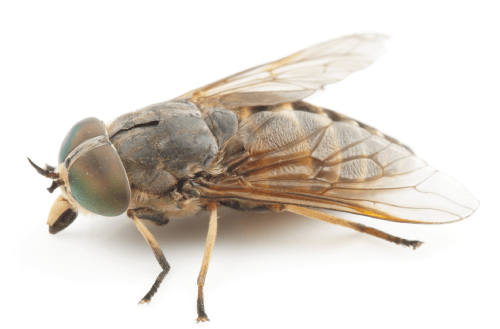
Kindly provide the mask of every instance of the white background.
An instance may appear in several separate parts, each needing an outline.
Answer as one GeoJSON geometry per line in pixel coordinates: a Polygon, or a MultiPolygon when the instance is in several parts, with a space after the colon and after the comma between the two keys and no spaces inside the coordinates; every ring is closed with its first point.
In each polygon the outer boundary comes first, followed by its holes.
{"type": "Polygon", "coordinates": [[[357,32],[384,32],[392,37],[386,54],[370,67],[307,99],[312,103],[339,111],[373,126],[411,146],[427,162],[462,182],[482,203],[477,213],[460,223],[438,226],[409,225],[347,215],[343,216],[406,238],[426,241],[416,252],[347,229],[289,214],[255,214],[221,210],[218,235],[205,287],[206,310],[212,321],[198,327],[227,328],[489,328],[498,327],[499,294],[499,142],[499,14],[494,1],[421,1],[417,2],[387,1],[271,2],[247,1],[190,3],[178,1],[151,3],[100,2],[6,1],[0,5],[0,61],[2,168],[0,323],[3,328],[195,328],[197,283],[208,223],[207,213],[172,221],[166,228],[151,227],[172,268],[150,305],[137,305],[161,271],[151,251],[131,221],[124,216],[109,218],[80,216],[66,231],[50,236],[45,222],[56,193],[50,195],[45,189],[51,184],[28,165],[26,155],[39,164],[55,164],[60,144],[73,123],[93,115],[107,122],[121,114],[174,97],[238,71],[279,58],[328,39],[357,32]]]}

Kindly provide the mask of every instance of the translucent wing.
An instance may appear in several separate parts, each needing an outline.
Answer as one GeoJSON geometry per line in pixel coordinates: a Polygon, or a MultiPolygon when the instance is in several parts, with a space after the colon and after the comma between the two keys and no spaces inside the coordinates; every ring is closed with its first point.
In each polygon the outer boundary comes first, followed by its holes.
{"type": "Polygon", "coordinates": [[[441,223],[457,221],[470,216],[478,207],[479,203],[462,184],[429,166],[403,147],[354,124],[346,122],[335,122],[322,115],[296,111],[262,112],[250,115],[242,121],[237,138],[233,138],[226,148],[221,164],[227,171],[209,182],[204,182],[206,196],[233,199],[243,199],[286,204],[292,204],[338,210],[395,221],[421,223],[441,223]]]}
{"type": "Polygon", "coordinates": [[[277,61],[250,69],[218,81],[190,92],[178,98],[188,99],[195,103],[217,101],[226,106],[243,106],[272,105],[284,102],[297,101],[310,95],[323,86],[341,80],[351,73],[364,68],[371,64],[382,53],[386,36],[374,34],[360,34],[342,37],[306,49],[277,61]]]}

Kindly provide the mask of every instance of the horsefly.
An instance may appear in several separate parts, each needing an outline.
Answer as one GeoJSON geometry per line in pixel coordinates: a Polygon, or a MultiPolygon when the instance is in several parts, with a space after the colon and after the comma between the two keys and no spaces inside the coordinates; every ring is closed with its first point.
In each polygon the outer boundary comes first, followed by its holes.
{"type": "Polygon", "coordinates": [[[197,321],[208,321],[204,305],[203,289],[217,230],[217,209],[223,206],[244,211],[290,212],[350,228],[401,245],[417,249],[423,242],[403,239],[372,228],[311,209],[316,208],[335,210],[397,222],[433,224],[455,222],[470,216],[480,204],[459,182],[429,166],[402,143],[365,124],[333,111],[305,103],[303,99],[325,85],[339,81],[353,72],[369,66],[383,52],[385,36],[373,34],[361,34],[342,37],[311,47],[279,60],[244,71],[190,92],[172,100],[152,105],[121,116],[106,126],[98,118],[87,118],[75,124],[62,142],[57,166],[43,169],[30,162],[40,174],[53,180],[50,193],[59,188],[61,193],[52,206],[48,219],[50,234],[58,233],[73,223],[79,213],[92,213],[104,216],[117,216],[126,212],[149,244],[162,269],[152,287],[139,303],[149,303],[170,268],[157,241],[144,224],[147,220],[161,226],[171,219],[206,211],[211,215],[203,261],[198,279],[197,321]]]}

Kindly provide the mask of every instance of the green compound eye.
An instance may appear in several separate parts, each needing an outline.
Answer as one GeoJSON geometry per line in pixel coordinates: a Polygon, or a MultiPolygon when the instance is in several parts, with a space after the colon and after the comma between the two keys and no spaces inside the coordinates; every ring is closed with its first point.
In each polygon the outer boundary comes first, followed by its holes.
{"type": "Polygon", "coordinates": [[[89,149],[77,157],[68,169],[68,180],[71,193],[78,204],[89,211],[102,216],[118,216],[128,209],[131,194],[128,179],[122,162],[116,151],[107,138],[105,128],[101,121],[96,118],[88,118],[79,122],[71,129],[62,143],[59,155],[59,163],[64,162],[72,150],[88,140],[98,136],[105,138],[108,142],[94,148],[89,149]]]}
{"type": "Polygon", "coordinates": [[[105,216],[118,216],[127,210],[130,199],[130,190],[127,177],[121,161],[117,153],[110,144],[93,149],[87,152],[74,163],[70,168],[68,177],[71,191],[76,201],[84,208],[94,213],[105,216]]]}
{"type": "Polygon", "coordinates": [[[58,163],[62,163],[73,149],[83,142],[91,138],[102,135],[106,134],[105,128],[103,124],[99,119],[92,117],[80,121],[74,125],[65,137],[63,141],[60,149],[58,163]]]}

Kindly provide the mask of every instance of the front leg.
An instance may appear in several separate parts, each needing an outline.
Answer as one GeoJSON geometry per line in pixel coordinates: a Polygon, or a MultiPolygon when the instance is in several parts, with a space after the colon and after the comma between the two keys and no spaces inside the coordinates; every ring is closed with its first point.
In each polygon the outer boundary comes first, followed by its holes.
{"type": "Polygon", "coordinates": [[[149,303],[151,299],[157,291],[162,281],[169,271],[170,267],[157,241],[144,224],[142,219],[138,215],[138,211],[130,209],[127,212],[127,216],[132,219],[139,230],[143,236],[149,244],[156,258],[162,269],[162,272],[158,276],[155,282],[149,291],[142,299],[139,304],[149,303]]]}

